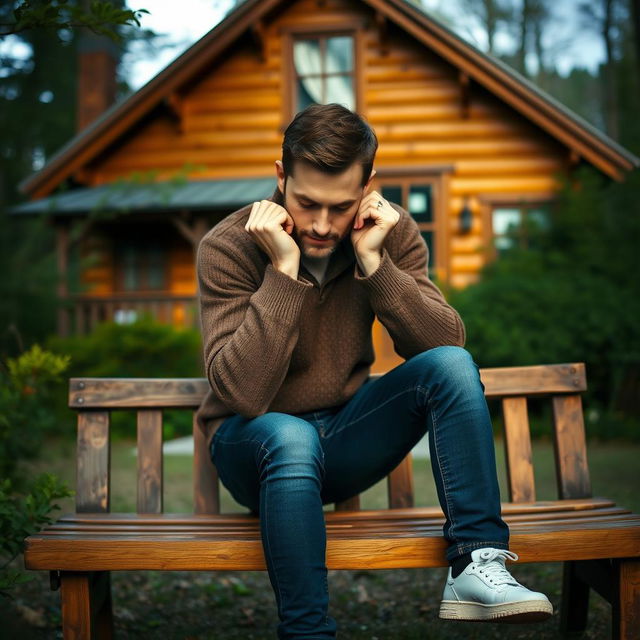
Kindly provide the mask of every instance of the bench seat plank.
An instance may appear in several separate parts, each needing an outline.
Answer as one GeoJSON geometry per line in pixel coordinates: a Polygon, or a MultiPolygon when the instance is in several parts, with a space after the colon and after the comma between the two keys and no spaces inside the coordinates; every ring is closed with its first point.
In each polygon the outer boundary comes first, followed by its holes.
{"type": "MultiPolygon", "coordinates": [[[[75,571],[140,570],[261,570],[265,568],[258,526],[229,532],[217,531],[205,535],[183,534],[111,535],[107,533],[42,535],[30,536],[25,554],[26,567],[32,569],[75,571]]],[[[569,555],[576,560],[634,557],[640,556],[640,515],[626,514],[614,519],[609,518],[580,525],[574,522],[511,523],[511,549],[519,555],[522,562],[545,562],[562,561],[569,555]],[[602,545],[603,534],[607,539],[607,546],[602,545]]],[[[410,568],[446,566],[445,555],[446,545],[439,523],[419,526],[414,530],[405,523],[402,528],[392,531],[380,531],[373,535],[371,530],[327,525],[327,565],[332,569],[410,568]]]]}

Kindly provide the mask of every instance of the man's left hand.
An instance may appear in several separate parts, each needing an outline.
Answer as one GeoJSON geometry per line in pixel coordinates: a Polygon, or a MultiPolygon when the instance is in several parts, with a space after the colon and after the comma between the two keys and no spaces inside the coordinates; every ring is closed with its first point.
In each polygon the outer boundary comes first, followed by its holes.
{"type": "Polygon", "coordinates": [[[354,224],[351,233],[351,239],[360,268],[366,275],[370,275],[379,266],[382,254],[382,249],[385,238],[396,225],[400,217],[399,213],[376,191],[372,191],[362,199],[358,212],[354,219],[354,224]]]}

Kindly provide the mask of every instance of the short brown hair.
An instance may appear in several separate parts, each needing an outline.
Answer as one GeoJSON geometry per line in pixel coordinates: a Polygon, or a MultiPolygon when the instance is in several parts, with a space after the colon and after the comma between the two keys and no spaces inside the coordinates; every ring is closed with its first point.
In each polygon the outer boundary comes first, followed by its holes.
{"type": "Polygon", "coordinates": [[[362,186],[366,184],[372,169],[375,155],[378,147],[377,138],[373,130],[363,117],[339,104],[313,104],[297,114],[285,131],[282,147],[282,159],[285,176],[293,175],[293,162],[306,162],[320,171],[332,174],[342,173],[355,162],[360,162],[363,169],[362,186]]]}

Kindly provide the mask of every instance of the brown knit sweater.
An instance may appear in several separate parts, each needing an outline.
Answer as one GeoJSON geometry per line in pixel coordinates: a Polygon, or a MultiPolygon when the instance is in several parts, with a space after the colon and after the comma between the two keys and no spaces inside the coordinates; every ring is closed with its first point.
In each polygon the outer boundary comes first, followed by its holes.
{"type": "Polygon", "coordinates": [[[427,276],[427,248],[412,217],[398,205],[392,204],[401,217],[385,241],[381,264],[372,275],[365,277],[358,267],[349,236],[345,237],[331,257],[324,281],[321,287],[302,263],[297,280],[274,269],[267,256],[244,229],[251,209],[251,204],[231,214],[209,231],[198,246],[197,263],[205,368],[211,387],[197,413],[198,424],[209,438],[225,416],[238,413],[251,418],[272,410],[294,414],[345,404],[368,377],[374,357],[371,328],[376,315],[391,335],[397,354],[406,359],[438,345],[464,345],[465,331],[461,318],[427,276]]]}

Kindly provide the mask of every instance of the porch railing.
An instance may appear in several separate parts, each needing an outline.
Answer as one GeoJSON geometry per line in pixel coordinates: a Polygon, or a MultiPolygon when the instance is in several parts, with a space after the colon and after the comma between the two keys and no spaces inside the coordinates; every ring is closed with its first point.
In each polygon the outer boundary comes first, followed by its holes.
{"type": "Polygon", "coordinates": [[[58,334],[64,336],[90,333],[99,323],[113,321],[122,324],[128,324],[133,322],[144,314],[148,314],[158,321],[180,327],[196,327],[198,320],[197,297],[193,296],[153,293],[136,292],[131,294],[125,293],[104,296],[72,295],[60,306],[58,318],[58,334]]]}

